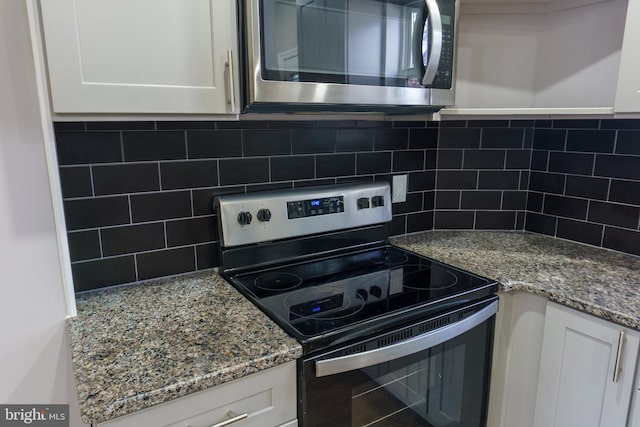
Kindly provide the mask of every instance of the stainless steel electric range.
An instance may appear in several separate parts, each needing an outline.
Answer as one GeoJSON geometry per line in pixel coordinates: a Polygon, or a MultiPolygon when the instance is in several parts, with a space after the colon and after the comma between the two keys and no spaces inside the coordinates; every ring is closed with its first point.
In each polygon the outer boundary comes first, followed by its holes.
{"type": "Polygon", "coordinates": [[[303,348],[303,356],[298,363],[298,417],[301,427],[325,426],[485,426],[486,422],[495,314],[498,308],[496,282],[399,248],[389,243],[386,225],[392,218],[392,204],[389,186],[386,182],[219,196],[215,200],[221,239],[221,274],[243,294],[299,342],[303,348]]]}

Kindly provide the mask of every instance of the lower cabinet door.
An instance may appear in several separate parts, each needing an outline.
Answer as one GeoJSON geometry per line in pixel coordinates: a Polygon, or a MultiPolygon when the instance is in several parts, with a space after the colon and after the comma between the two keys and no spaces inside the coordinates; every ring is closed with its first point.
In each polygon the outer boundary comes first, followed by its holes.
{"type": "Polygon", "coordinates": [[[286,364],[253,374],[231,382],[220,385],[209,390],[196,393],[101,424],[100,427],[207,427],[211,426],[254,427],[296,426],[296,362],[292,361],[286,364]]]}
{"type": "Polygon", "coordinates": [[[623,327],[554,303],[549,303],[547,307],[534,418],[534,427],[622,427],[626,426],[633,385],[639,342],[638,333],[623,327]]]}

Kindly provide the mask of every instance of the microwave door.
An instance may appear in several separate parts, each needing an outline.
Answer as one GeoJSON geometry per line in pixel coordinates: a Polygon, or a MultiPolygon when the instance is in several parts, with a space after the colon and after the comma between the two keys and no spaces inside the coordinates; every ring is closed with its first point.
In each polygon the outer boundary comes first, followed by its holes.
{"type": "Polygon", "coordinates": [[[426,16],[422,34],[421,46],[423,62],[425,69],[422,81],[422,85],[426,87],[431,87],[435,79],[440,63],[441,58],[443,37],[442,24],[442,16],[438,4],[436,0],[425,0],[428,12],[426,16]]]}

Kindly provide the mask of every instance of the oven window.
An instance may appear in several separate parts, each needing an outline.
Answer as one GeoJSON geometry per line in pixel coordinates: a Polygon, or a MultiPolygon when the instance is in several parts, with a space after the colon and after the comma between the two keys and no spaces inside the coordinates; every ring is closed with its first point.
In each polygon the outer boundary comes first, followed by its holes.
{"type": "Polygon", "coordinates": [[[473,329],[442,344],[399,359],[348,372],[316,378],[313,374],[313,361],[305,362],[303,389],[303,426],[312,427],[331,426],[360,427],[457,426],[473,427],[486,425],[486,415],[490,369],[491,347],[494,320],[491,318],[473,329]]]}

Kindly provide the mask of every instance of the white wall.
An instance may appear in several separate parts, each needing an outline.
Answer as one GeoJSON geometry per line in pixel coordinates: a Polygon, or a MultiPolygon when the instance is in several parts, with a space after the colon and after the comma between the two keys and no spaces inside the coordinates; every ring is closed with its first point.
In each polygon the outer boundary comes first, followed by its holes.
{"type": "Polygon", "coordinates": [[[25,0],[1,0],[0,5],[0,340],[0,403],[38,404],[71,403],[71,426],[80,425],[67,341],[64,326],[66,310],[49,181],[44,149],[43,134],[25,0]]]}

